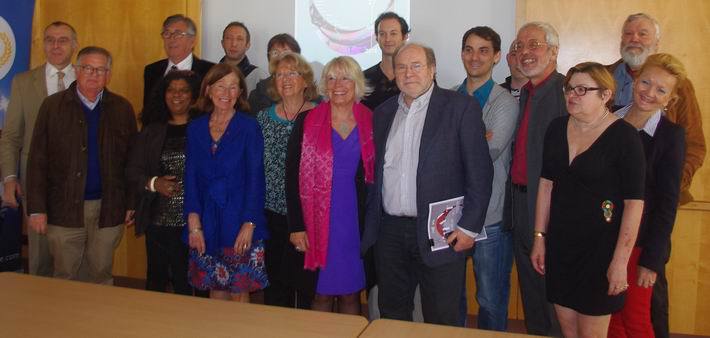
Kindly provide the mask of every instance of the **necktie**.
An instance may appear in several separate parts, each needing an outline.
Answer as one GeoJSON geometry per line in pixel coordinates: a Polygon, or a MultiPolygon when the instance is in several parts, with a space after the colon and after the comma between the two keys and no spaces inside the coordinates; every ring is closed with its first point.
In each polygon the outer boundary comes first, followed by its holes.
{"type": "Polygon", "coordinates": [[[65,75],[62,71],[58,71],[57,74],[58,81],[57,79],[57,85],[58,91],[62,91],[66,89],[65,85],[63,80],[65,75]]]}
{"type": "Polygon", "coordinates": [[[178,69],[176,65],[172,65],[169,71],[170,72],[177,71],[178,69]]]}

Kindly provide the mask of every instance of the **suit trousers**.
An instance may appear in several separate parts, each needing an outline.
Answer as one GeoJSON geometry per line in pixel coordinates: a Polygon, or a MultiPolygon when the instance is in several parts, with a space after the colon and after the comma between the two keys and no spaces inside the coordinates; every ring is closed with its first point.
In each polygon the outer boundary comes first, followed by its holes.
{"type": "MultiPolygon", "coordinates": [[[[28,227],[27,229],[28,247],[28,262],[29,274],[49,277],[53,277],[53,259],[50,252],[48,239],[46,234],[40,234],[28,227]]],[[[27,205],[24,196],[22,199],[22,212],[24,224],[29,225],[29,222],[24,207],[27,205]]]]}
{"type": "Polygon", "coordinates": [[[544,277],[534,270],[530,259],[533,237],[533,224],[528,224],[527,190],[523,187],[513,185],[511,192],[511,206],[513,229],[513,247],[519,282],[527,332],[529,334],[548,336],[560,331],[552,305],[547,301],[545,281],[544,277]]]}
{"type": "Polygon", "coordinates": [[[84,200],[84,227],[68,227],[56,225],[47,225],[47,236],[50,247],[50,251],[54,258],[54,277],[64,279],[79,280],[101,284],[113,285],[112,268],[114,250],[121,241],[124,229],[124,224],[102,228],[98,227],[101,204],[101,200],[84,200]],[[84,278],[79,274],[80,266],[84,258],[88,268],[88,278],[84,278]]]}
{"type": "Polygon", "coordinates": [[[414,297],[416,286],[420,286],[423,316],[424,322],[429,323],[456,326],[460,321],[459,301],[463,286],[462,280],[465,274],[465,260],[463,256],[459,259],[439,266],[431,267],[423,263],[419,250],[417,231],[417,219],[410,217],[400,217],[385,215],[382,220],[379,237],[375,246],[375,256],[379,288],[378,297],[381,318],[412,321],[412,313],[414,309],[414,297]]]}
{"type": "Polygon", "coordinates": [[[651,319],[656,338],[669,338],[669,317],[668,282],[665,273],[665,266],[663,266],[660,271],[657,272],[656,282],[654,285],[651,300],[651,319]]]}

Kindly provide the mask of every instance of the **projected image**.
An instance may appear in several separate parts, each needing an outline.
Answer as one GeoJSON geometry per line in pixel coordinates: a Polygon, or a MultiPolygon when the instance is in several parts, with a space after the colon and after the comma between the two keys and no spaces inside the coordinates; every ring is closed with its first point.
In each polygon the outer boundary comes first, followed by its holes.
{"type": "Polygon", "coordinates": [[[381,57],[374,31],[374,21],[382,12],[391,11],[395,12],[409,21],[409,0],[358,0],[344,1],[322,0],[295,0],[295,21],[296,25],[295,30],[296,38],[301,46],[302,53],[308,60],[324,64],[335,56],[344,55],[352,56],[359,62],[361,67],[365,69],[379,61],[381,57]]]}

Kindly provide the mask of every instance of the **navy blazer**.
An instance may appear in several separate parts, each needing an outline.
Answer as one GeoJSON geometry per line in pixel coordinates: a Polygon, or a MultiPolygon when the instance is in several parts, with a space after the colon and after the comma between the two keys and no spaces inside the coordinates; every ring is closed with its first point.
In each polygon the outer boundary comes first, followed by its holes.
{"type": "Polygon", "coordinates": [[[220,141],[215,155],[211,153],[212,140],[209,130],[209,115],[203,116],[190,122],[187,132],[186,161],[184,184],[185,193],[184,202],[185,215],[196,213],[200,215],[208,254],[212,254],[221,248],[232,247],[243,222],[252,222],[256,225],[252,241],[268,238],[264,215],[265,183],[263,161],[263,139],[260,127],[254,118],[238,112],[233,117],[220,141]]]}
{"type": "Polygon", "coordinates": [[[671,235],[674,224],[678,205],[683,165],[685,154],[685,132],[682,127],[672,122],[665,117],[661,117],[653,137],[649,142],[643,142],[646,156],[646,179],[643,214],[637,240],[637,245],[643,248],[639,260],[639,264],[660,274],[670,255],[671,235]]]}
{"type": "MultiPolygon", "coordinates": [[[[151,98],[151,93],[165,74],[168,64],[168,59],[167,58],[155,62],[145,66],[144,71],[144,85],[143,110],[148,106],[148,102],[151,98]]],[[[191,70],[197,75],[200,83],[206,74],[215,63],[200,59],[193,55],[193,61],[191,70]]]]}
{"type": "MultiPolygon", "coordinates": [[[[432,267],[463,259],[465,254],[448,249],[432,252],[428,241],[427,224],[430,203],[457,197],[464,196],[464,210],[458,225],[463,228],[478,233],[482,230],[492,189],[493,169],[486,139],[481,110],[477,102],[462,94],[434,86],[422,131],[417,172],[417,239],[420,253],[424,263],[432,267]]],[[[376,149],[375,172],[374,184],[368,195],[365,229],[361,249],[363,256],[379,237],[380,225],[384,212],[382,203],[383,169],[386,145],[392,123],[398,109],[398,96],[393,96],[378,106],[373,115],[374,140],[376,149]]]]}

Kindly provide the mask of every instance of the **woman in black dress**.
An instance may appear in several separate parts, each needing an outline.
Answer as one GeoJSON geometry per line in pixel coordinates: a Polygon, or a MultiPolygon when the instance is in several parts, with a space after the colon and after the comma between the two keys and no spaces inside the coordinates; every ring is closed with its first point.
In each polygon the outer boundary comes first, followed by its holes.
{"type": "Polygon", "coordinates": [[[607,70],[599,63],[583,63],[571,68],[566,77],[564,88],[567,109],[570,116],[558,118],[549,125],[545,140],[540,186],[537,198],[534,241],[531,257],[534,268],[546,277],[547,298],[554,305],[564,337],[606,337],[610,314],[622,308],[624,301],[624,291],[628,288],[626,267],[635,241],[643,207],[644,175],[645,171],[643,148],[635,128],[609,112],[607,105],[614,94],[614,80],[607,70]]]}
{"type": "Polygon", "coordinates": [[[191,108],[197,98],[199,91],[199,80],[196,74],[191,71],[172,71],[163,78],[153,92],[153,99],[149,100],[153,105],[145,108],[140,117],[143,128],[136,140],[127,169],[127,176],[137,196],[135,235],[146,234],[147,271],[146,290],[165,292],[170,281],[174,293],[190,295],[194,292],[187,279],[188,247],[183,243],[181,236],[186,223],[183,214],[183,174],[185,166],[185,153],[186,131],[188,121],[197,115],[197,111],[191,108]]]}

